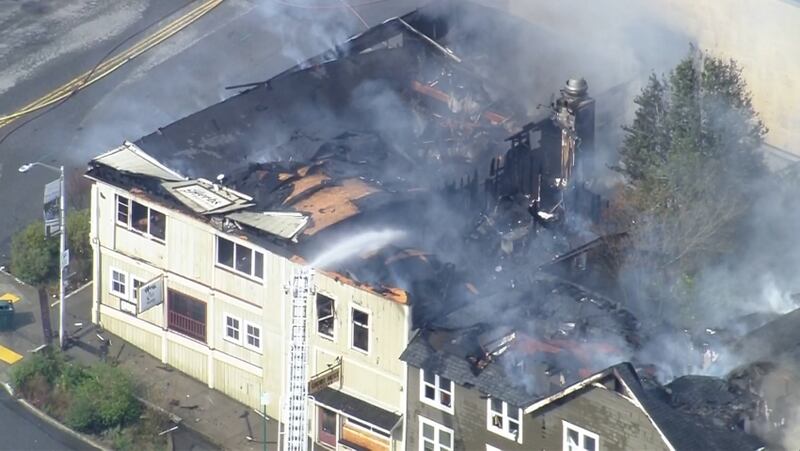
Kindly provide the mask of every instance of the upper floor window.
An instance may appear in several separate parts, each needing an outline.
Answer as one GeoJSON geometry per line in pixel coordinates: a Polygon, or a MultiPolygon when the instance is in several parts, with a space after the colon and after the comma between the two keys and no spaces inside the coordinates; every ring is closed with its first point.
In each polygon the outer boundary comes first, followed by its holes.
{"type": "Polygon", "coordinates": [[[165,239],[166,219],[163,213],[132,200],[124,196],[117,195],[117,210],[116,218],[117,222],[150,237],[163,242],[165,239]]]}
{"type": "Polygon", "coordinates": [[[352,337],[351,346],[356,349],[369,353],[369,313],[352,307],[351,313],[352,323],[352,337]]]}
{"type": "Polygon", "coordinates": [[[453,398],[454,384],[450,379],[443,377],[431,372],[427,372],[421,369],[421,391],[420,396],[421,401],[434,406],[452,414],[453,412],[453,398]]]}
{"type": "Polygon", "coordinates": [[[512,440],[522,443],[522,437],[520,425],[521,415],[521,409],[514,407],[503,401],[492,397],[487,400],[487,429],[512,440]]]}
{"type": "Polygon", "coordinates": [[[318,293],[316,299],[317,323],[317,330],[319,335],[327,338],[334,339],[335,328],[334,315],[334,300],[331,298],[318,293]]]}
{"type": "Polygon", "coordinates": [[[263,254],[246,246],[235,243],[233,241],[217,236],[217,256],[216,260],[219,265],[226,267],[251,277],[262,279],[263,277],[264,261],[263,254]]]}
{"type": "Polygon", "coordinates": [[[420,451],[453,451],[453,431],[450,429],[419,415],[420,425],[420,435],[419,439],[420,447],[420,451]]]}
{"type": "Polygon", "coordinates": [[[599,451],[599,435],[564,421],[562,421],[563,437],[563,451],[599,451]]]}

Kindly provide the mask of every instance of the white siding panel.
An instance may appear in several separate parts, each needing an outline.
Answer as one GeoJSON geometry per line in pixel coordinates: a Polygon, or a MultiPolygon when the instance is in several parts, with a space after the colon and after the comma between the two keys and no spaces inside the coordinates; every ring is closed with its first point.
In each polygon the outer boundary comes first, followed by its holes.
{"type": "Polygon", "coordinates": [[[213,234],[201,227],[186,222],[170,215],[168,222],[167,235],[168,266],[170,271],[191,279],[210,285],[212,268],[214,256],[214,243],[213,234]]]}
{"type": "Polygon", "coordinates": [[[168,339],[167,363],[180,371],[185,373],[205,383],[208,381],[208,372],[207,355],[194,350],[168,339]]]}
{"type": "Polygon", "coordinates": [[[231,397],[253,408],[259,409],[261,381],[259,377],[249,372],[226,363],[219,360],[215,360],[215,387],[222,392],[231,397]]]}
{"type": "MultiPolygon", "coordinates": [[[[120,252],[132,257],[144,260],[157,267],[164,268],[166,261],[166,246],[137,233],[120,226],[116,226],[114,248],[120,252]]],[[[168,231],[171,223],[168,216],[166,226],[168,231]]]]}
{"type": "Polygon", "coordinates": [[[161,337],[155,334],[150,333],[134,325],[117,319],[108,315],[103,315],[101,320],[105,329],[146,352],[160,359],[161,357],[161,337]]]}

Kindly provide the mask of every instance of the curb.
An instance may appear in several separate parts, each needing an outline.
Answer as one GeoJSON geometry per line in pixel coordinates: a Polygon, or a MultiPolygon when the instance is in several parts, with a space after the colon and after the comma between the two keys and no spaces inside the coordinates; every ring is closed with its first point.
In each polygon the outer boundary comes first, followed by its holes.
{"type": "Polygon", "coordinates": [[[92,439],[85,435],[73,430],[51,417],[23,399],[15,397],[14,389],[7,382],[3,382],[2,385],[9,394],[13,398],[41,419],[57,429],[61,430],[101,451],[114,451],[111,449],[101,445],[92,439]]]}

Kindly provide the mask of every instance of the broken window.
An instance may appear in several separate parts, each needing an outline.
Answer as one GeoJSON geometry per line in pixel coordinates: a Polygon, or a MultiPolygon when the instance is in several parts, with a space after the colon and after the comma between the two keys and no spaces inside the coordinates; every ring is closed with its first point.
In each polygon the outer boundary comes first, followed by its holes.
{"type": "Polygon", "coordinates": [[[148,233],[148,208],[145,206],[135,201],[131,201],[131,227],[134,229],[143,233],[148,233]]]}
{"type": "Polygon", "coordinates": [[[241,246],[237,245],[236,254],[236,269],[239,271],[247,274],[251,274],[252,268],[252,250],[248,248],[241,246]]]}
{"type": "Polygon", "coordinates": [[[217,236],[217,264],[234,270],[243,274],[261,279],[263,278],[263,272],[264,258],[263,254],[248,247],[233,242],[224,238],[217,236]]]}
{"type": "Polygon", "coordinates": [[[522,443],[522,438],[520,425],[521,419],[521,409],[512,406],[507,403],[496,398],[491,398],[487,400],[487,429],[512,440],[522,443]]]}
{"type": "Polygon", "coordinates": [[[332,339],[334,338],[334,323],[334,302],[332,298],[325,296],[321,294],[317,294],[316,304],[317,310],[317,322],[318,324],[317,329],[319,334],[325,337],[332,339]]]}
{"type": "Polygon", "coordinates": [[[422,382],[421,387],[421,401],[431,404],[448,412],[452,413],[453,409],[452,401],[454,384],[451,380],[428,371],[420,370],[422,382]]]}
{"type": "Polygon", "coordinates": [[[369,352],[369,313],[353,308],[351,316],[352,320],[352,347],[365,352],[369,352]]]}
{"type": "Polygon", "coordinates": [[[222,265],[230,267],[233,267],[234,256],[234,243],[221,237],[217,237],[217,262],[222,265]]]}
{"type": "Polygon", "coordinates": [[[116,219],[118,223],[163,242],[166,236],[166,218],[164,214],[140,203],[118,195],[117,198],[117,206],[116,219]]]}
{"type": "Polygon", "coordinates": [[[563,431],[563,451],[599,451],[599,435],[564,421],[562,421],[563,431]]]}
{"type": "Polygon", "coordinates": [[[148,233],[152,236],[161,240],[165,240],[165,215],[162,213],[152,209],[149,209],[149,231],[148,233]]]}

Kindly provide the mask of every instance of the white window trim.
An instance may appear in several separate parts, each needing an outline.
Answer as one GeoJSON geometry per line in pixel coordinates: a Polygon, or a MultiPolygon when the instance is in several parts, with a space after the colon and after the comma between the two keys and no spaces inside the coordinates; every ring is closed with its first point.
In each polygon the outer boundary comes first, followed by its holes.
{"type": "Polygon", "coordinates": [[[422,416],[418,416],[419,420],[419,447],[420,451],[425,451],[425,439],[423,433],[425,423],[433,427],[435,431],[434,444],[434,451],[440,451],[444,449],[450,451],[454,450],[455,438],[453,430],[422,416]],[[439,439],[439,431],[444,431],[449,433],[451,438],[450,448],[442,448],[439,439]]]}
{"type": "Polygon", "coordinates": [[[486,444],[486,451],[502,451],[501,449],[489,444],[486,444]]]}
{"type": "Polygon", "coordinates": [[[241,318],[227,313],[223,313],[223,333],[222,335],[224,340],[241,346],[243,345],[243,335],[244,331],[243,322],[241,318]],[[238,326],[239,338],[237,339],[233,338],[228,335],[228,319],[232,319],[238,322],[238,326]]]}
{"type": "Polygon", "coordinates": [[[154,208],[146,203],[135,199],[129,195],[115,194],[115,203],[114,207],[115,223],[119,226],[123,227],[130,232],[137,234],[161,244],[165,244],[166,242],[167,214],[158,208],[154,208]],[[132,217],[132,205],[133,201],[148,208],[148,232],[143,232],[134,228],[131,223],[132,217]],[[165,237],[164,239],[153,236],[149,233],[150,227],[150,210],[154,210],[164,216],[165,237]],[[118,217],[119,199],[121,197],[127,198],[128,210],[127,215],[128,219],[127,223],[120,221],[118,217]]]}
{"type": "Polygon", "coordinates": [[[264,339],[262,327],[252,322],[248,321],[244,321],[244,325],[242,337],[244,347],[253,351],[260,353],[262,352],[264,339]],[[255,328],[260,332],[258,337],[259,341],[259,346],[257,347],[253,346],[248,343],[247,336],[247,327],[249,326],[255,328]]]}
{"type": "Polygon", "coordinates": [[[134,285],[135,285],[134,281],[139,282],[141,288],[147,281],[138,277],[129,274],[130,285],[129,296],[130,302],[135,304],[139,307],[139,300],[135,296],[136,291],[134,285]]]}
{"type": "Polygon", "coordinates": [[[372,326],[373,318],[370,311],[360,306],[351,306],[350,311],[350,319],[349,323],[350,327],[349,340],[349,344],[351,349],[368,356],[372,350],[372,326]],[[356,310],[360,312],[368,314],[367,335],[367,349],[366,351],[354,345],[355,332],[354,313],[356,310]]]}
{"type": "Polygon", "coordinates": [[[438,374],[434,374],[434,395],[436,399],[432,400],[425,396],[426,381],[425,380],[425,370],[420,369],[419,377],[420,395],[420,401],[425,404],[435,407],[450,414],[454,414],[455,396],[454,397],[455,386],[454,382],[450,379],[450,406],[447,406],[441,402],[441,395],[442,391],[439,385],[440,381],[440,377],[438,374]]]}
{"type": "Polygon", "coordinates": [[[509,415],[508,414],[509,408],[513,408],[506,402],[502,400],[502,409],[503,427],[501,428],[495,427],[492,423],[492,416],[493,412],[491,406],[492,399],[490,396],[487,400],[487,414],[486,421],[488,430],[497,434],[509,440],[515,441],[521,445],[523,442],[523,414],[522,409],[518,409],[518,436],[516,437],[508,428],[509,415]]]}
{"type": "Polygon", "coordinates": [[[114,267],[109,267],[109,292],[113,295],[123,300],[129,301],[130,296],[130,292],[129,288],[131,284],[129,274],[114,267]],[[125,285],[124,283],[125,290],[124,292],[115,290],[114,287],[114,274],[115,272],[124,276],[125,278],[125,285]]]}
{"type": "Polygon", "coordinates": [[[324,293],[317,293],[318,295],[320,294],[332,300],[333,335],[327,335],[319,331],[319,312],[317,308],[317,299],[315,295],[314,299],[315,319],[316,334],[320,337],[330,341],[336,341],[339,327],[337,323],[336,306],[337,303],[335,298],[323,292],[324,293]]]}
{"type": "MultiPolygon", "coordinates": [[[[569,451],[567,439],[568,439],[568,430],[571,429],[579,433],[581,437],[586,436],[594,439],[596,444],[596,451],[600,451],[600,438],[598,434],[592,432],[563,420],[562,421],[562,441],[563,451],[569,451]]],[[[581,443],[577,444],[580,446],[584,445],[583,444],[583,439],[581,438],[581,443]]]]}
{"type": "Polygon", "coordinates": [[[255,282],[262,283],[265,281],[266,263],[267,254],[263,251],[249,245],[243,244],[240,243],[230,237],[217,234],[215,234],[214,245],[214,266],[223,270],[235,273],[235,274],[255,282]],[[252,275],[241,271],[236,268],[236,246],[239,246],[247,248],[252,252],[251,261],[251,269],[252,275]],[[221,238],[234,244],[233,255],[233,266],[228,266],[219,262],[219,239],[221,238]],[[255,254],[256,252],[262,255],[262,277],[259,277],[254,274],[255,262],[255,254]]]}

